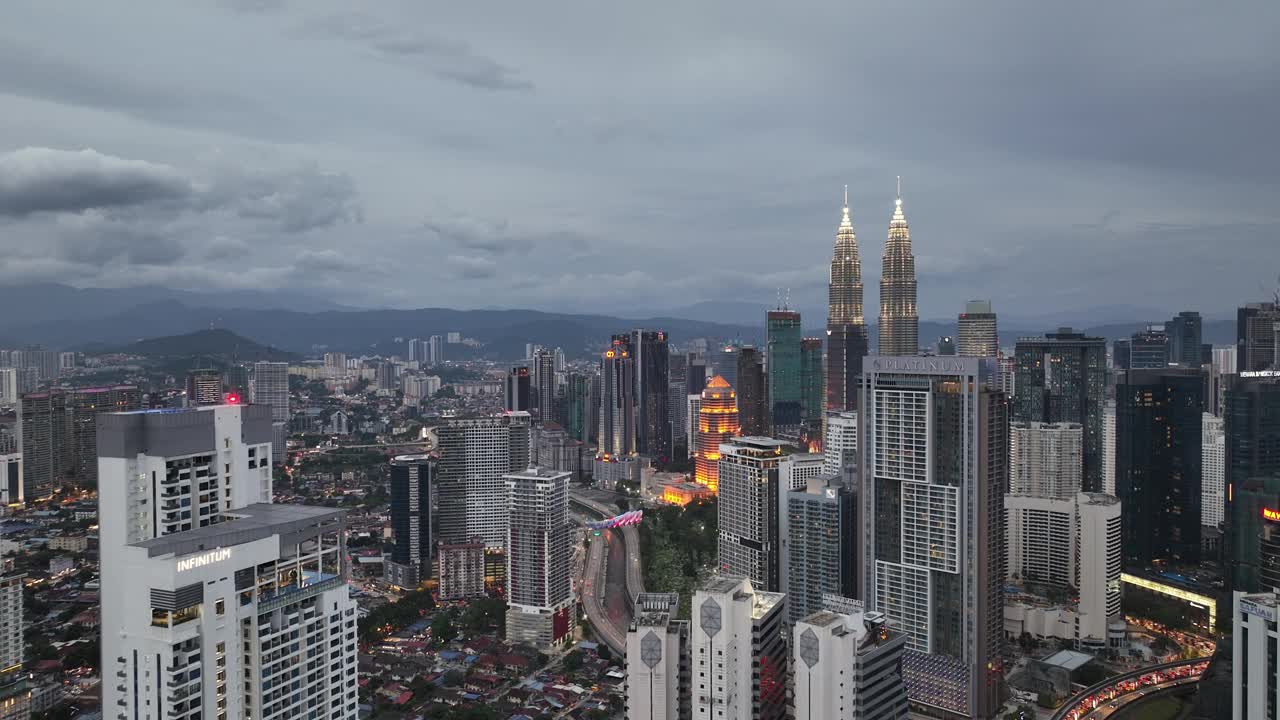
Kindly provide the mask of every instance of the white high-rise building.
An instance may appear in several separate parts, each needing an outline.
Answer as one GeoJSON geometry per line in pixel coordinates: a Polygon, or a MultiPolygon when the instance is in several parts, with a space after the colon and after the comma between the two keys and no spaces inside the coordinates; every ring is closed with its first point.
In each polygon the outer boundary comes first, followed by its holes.
{"type": "Polygon", "coordinates": [[[0,368],[0,403],[4,403],[11,404],[16,403],[20,395],[18,387],[18,368],[0,368]]]}
{"type": "Polygon", "coordinates": [[[956,354],[961,356],[984,357],[996,357],[999,353],[999,344],[997,328],[997,317],[992,308],[991,300],[971,300],[966,305],[965,312],[959,315],[956,349],[956,354]]]}
{"type": "Polygon", "coordinates": [[[442,336],[438,335],[433,335],[428,339],[427,358],[428,365],[437,365],[444,363],[444,340],[442,336]]]}
{"type": "Polygon", "coordinates": [[[1081,490],[1083,459],[1083,427],[1076,423],[1012,422],[1010,428],[1010,476],[1009,493],[1017,495],[1032,495],[1037,497],[1072,498],[1081,490]]]}
{"type": "Polygon", "coordinates": [[[1217,527],[1223,523],[1225,508],[1225,456],[1226,444],[1224,426],[1224,420],[1209,413],[1203,413],[1202,419],[1201,504],[1201,525],[1217,527]]]}
{"type": "Polygon", "coordinates": [[[1229,346],[1220,346],[1212,348],[1212,364],[1220,375],[1234,374],[1238,371],[1237,364],[1236,346],[1231,345],[1229,346]]]}
{"type": "Polygon", "coordinates": [[[691,662],[692,717],[696,720],[742,719],[779,720],[787,714],[787,654],[785,638],[785,594],[756,591],[749,580],[730,577],[714,577],[696,592],[692,603],[691,662]]]}
{"type": "Polygon", "coordinates": [[[1116,482],[1115,478],[1116,466],[1116,404],[1114,400],[1110,400],[1105,403],[1102,421],[1101,464],[1102,485],[1104,494],[1116,496],[1116,482]]]}
{"type": "Polygon", "coordinates": [[[784,494],[781,489],[787,487],[781,473],[787,442],[763,437],[736,437],[729,443],[721,444],[718,465],[718,566],[721,573],[747,578],[755,588],[780,593],[783,589],[779,513],[784,494]]]}
{"type": "Polygon", "coordinates": [[[1232,720],[1251,720],[1274,717],[1275,709],[1280,702],[1276,688],[1280,683],[1280,633],[1277,629],[1280,618],[1280,599],[1275,592],[1248,594],[1233,592],[1232,644],[1232,720]]]}
{"type": "Polygon", "coordinates": [[[691,457],[697,447],[698,437],[698,425],[701,406],[701,394],[687,394],[686,404],[687,408],[686,421],[687,440],[689,451],[691,457]]]}
{"type": "Polygon", "coordinates": [[[27,679],[30,675],[22,672],[24,657],[23,579],[25,574],[13,572],[13,558],[4,558],[0,563],[0,720],[29,720],[31,713],[31,688],[27,679]]]}
{"type": "Polygon", "coordinates": [[[860,602],[831,598],[842,601],[849,607],[839,608],[836,603],[807,615],[795,624],[792,633],[795,720],[902,720],[908,716],[908,698],[901,672],[902,657],[906,640],[904,635],[890,630],[882,614],[864,612],[860,602]]]}
{"type": "Polygon", "coordinates": [[[677,720],[690,717],[690,622],[675,620],[679,596],[674,593],[640,593],[637,598],[632,620],[626,636],[626,662],[627,718],[637,720],[677,720]]]}
{"type": "Polygon", "coordinates": [[[262,361],[255,363],[252,381],[252,399],[254,404],[270,406],[272,413],[272,463],[282,463],[285,456],[288,423],[290,419],[288,373],[288,364],[284,362],[274,362],[262,361]]]}
{"type": "Polygon", "coordinates": [[[1121,538],[1120,534],[1121,506],[1117,498],[1100,493],[1079,493],[1071,499],[1048,498],[1023,495],[1006,495],[1006,570],[1008,579],[1078,589],[1079,602],[1074,611],[1074,639],[1083,646],[1098,649],[1106,647],[1108,623],[1120,617],[1121,538]]]}
{"type": "Polygon", "coordinates": [[[861,421],[860,455],[862,484],[859,491],[862,594],[870,610],[886,614],[891,625],[908,636],[903,671],[911,701],[952,714],[975,718],[991,718],[999,708],[1002,682],[1004,519],[1003,497],[1008,484],[1008,398],[993,385],[995,359],[963,357],[870,356],[864,360],[862,394],[859,407],[861,421]]]}
{"type": "Polygon", "coordinates": [[[824,475],[825,455],[818,453],[794,453],[783,457],[782,461],[779,465],[781,492],[785,493],[793,490],[804,491],[811,481],[815,480],[824,475]]]}
{"type": "Polygon", "coordinates": [[[570,538],[571,528],[568,512],[568,486],[573,473],[534,467],[505,475],[503,479],[508,493],[506,507],[509,519],[506,542],[507,584],[506,597],[509,607],[506,617],[506,634],[508,642],[529,644],[546,649],[569,640],[575,623],[575,608],[570,579],[573,551],[570,538]]]}
{"type": "Polygon", "coordinates": [[[507,490],[503,476],[529,468],[530,461],[530,414],[522,411],[488,417],[450,420],[436,431],[441,460],[438,465],[436,537],[444,543],[462,543],[481,537],[488,548],[501,549],[506,546],[508,521],[507,490]]]}
{"type": "Polygon", "coordinates": [[[102,635],[103,706],[115,720],[354,719],[357,715],[356,666],[356,607],[345,578],[344,511],[329,508],[271,504],[270,466],[272,422],[270,407],[222,405],[192,408],[104,414],[97,417],[102,626],[112,630],[102,635]]]}
{"type": "Polygon", "coordinates": [[[24,492],[23,463],[23,457],[20,452],[0,453],[0,505],[21,504],[25,502],[24,492]]]}
{"type": "Polygon", "coordinates": [[[823,448],[824,456],[823,475],[839,475],[844,466],[856,464],[857,452],[858,418],[856,411],[846,411],[828,414],[823,448]]]}

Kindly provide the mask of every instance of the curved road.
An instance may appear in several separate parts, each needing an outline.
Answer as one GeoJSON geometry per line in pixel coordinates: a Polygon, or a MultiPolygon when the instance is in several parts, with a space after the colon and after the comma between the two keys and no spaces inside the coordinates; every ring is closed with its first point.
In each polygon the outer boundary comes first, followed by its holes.
{"type": "MultiPolygon", "coordinates": [[[[602,640],[619,654],[625,653],[625,636],[630,623],[636,596],[643,591],[638,531],[632,525],[618,530],[602,531],[599,536],[588,535],[589,548],[587,560],[584,564],[581,596],[585,613],[602,640]]],[[[585,491],[572,491],[571,502],[602,518],[618,515],[617,508],[585,495],[585,491]]]]}
{"type": "Polygon", "coordinates": [[[1209,664],[1209,658],[1197,658],[1148,667],[1107,679],[1090,687],[1073,697],[1053,714],[1052,720],[1102,720],[1127,705],[1147,699],[1151,694],[1168,692],[1179,686],[1196,682],[1209,664]]]}

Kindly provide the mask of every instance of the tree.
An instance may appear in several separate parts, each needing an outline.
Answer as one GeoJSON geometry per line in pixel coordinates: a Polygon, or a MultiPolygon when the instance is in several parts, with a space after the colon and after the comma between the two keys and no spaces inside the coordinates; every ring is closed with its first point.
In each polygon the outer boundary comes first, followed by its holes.
{"type": "Polygon", "coordinates": [[[564,666],[567,671],[571,672],[575,672],[581,669],[584,663],[582,650],[576,649],[566,655],[564,661],[564,666]]]}
{"type": "Polygon", "coordinates": [[[1056,707],[1056,702],[1054,696],[1047,692],[1043,691],[1037,694],[1037,704],[1041,707],[1049,709],[1056,707]]]}
{"type": "Polygon", "coordinates": [[[438,642],[442,644],[446,643],[453,639],[457,634],[456,630],[453,626],[449,612],[438,612],[433,618],[431,626],[431,632],[434,639],[438,642]]]}
{"type": "Polygon", "coordinates": [[[600,659],[607,661],[612,660],[612,653],[606,644],[600,644],[597,649],[597,654],[600,659]]]}

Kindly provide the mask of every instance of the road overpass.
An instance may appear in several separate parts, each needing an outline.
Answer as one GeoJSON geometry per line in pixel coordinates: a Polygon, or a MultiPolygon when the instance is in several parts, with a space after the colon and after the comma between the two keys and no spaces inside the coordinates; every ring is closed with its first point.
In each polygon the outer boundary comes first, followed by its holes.
{"type": "MultiPolygon", "coordinates": [[[[638,533],[634,525],[619,529],[603,530],[599,536],[588,534],[589,547],[580,585],[584,612],[602,641],[620,655],[625,654],[625,639],[631,608],[637,595],[643,591],[638,533]],[[619,562],[626,563],[622,573],[617,566],[619,562]],[[610,602],[615,612],[610,613],[610,602]]],[[[570,502],[582,512],[603,519],[618,515],[618,507],[604,503],[603,498],[588,496],[584,490],[575,490],[570,493],[570,502]]]]}
{"type": "Polygon", "coordinates": [[[1051,720],[1104,720],[1128,705],[1145,700],[1155,695],[1171,692],[1180,687],[1196,683],[1210,662],[1208,658],[1197,658],[1148,667],[1104,680],[1090,687],[1073,697],[1053,714],[1051,720]]]}

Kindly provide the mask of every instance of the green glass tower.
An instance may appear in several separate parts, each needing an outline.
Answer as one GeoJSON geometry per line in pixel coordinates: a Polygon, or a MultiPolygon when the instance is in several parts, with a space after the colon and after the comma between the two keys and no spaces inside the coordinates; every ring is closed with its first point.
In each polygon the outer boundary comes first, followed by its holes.
{"type": "Polygon", "coordinates": [[[799,312],[782,309],[767,312],[767,365],[770,424],[774,428],[799,426],[802,422],[803,406],[801,346],[802,342],[801,317],[799,312]]]}
{"type": "Polygon", "coordinates": [[[823,391],[824,376],[822,339],[814,337],[802,338],[800,350],[801,372],[802,420],[807,428],[820,432],[822,424],[824,402],[823,391]]]}

